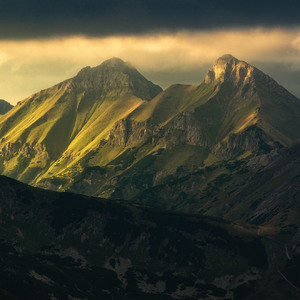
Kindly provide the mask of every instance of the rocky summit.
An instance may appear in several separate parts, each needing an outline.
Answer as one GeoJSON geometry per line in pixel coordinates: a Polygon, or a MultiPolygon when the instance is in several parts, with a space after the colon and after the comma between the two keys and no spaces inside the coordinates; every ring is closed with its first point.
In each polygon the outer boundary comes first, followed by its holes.
{"type": "Polygon", "coordinates": [[[73,88],[78,89],[97,91],[98,97],[101,96],[106,95],[114,91],[118,93],[120,96],[127,93],[135,96],[144,100],[150,100],[163,90],[159,86],[155,85],[149,81],[137,71],[134,67],[118,58],[112,58],[93,68],[87,67],[83,69],[73,78],[72,82],[73,88]]]}
{"type": "Polygon", "coordinates": [[[222,82],[227,81],[232,81],[232,82],[245,84],[250,83],[251,79],[253,79],[254,72],[257,70],[256,68],[243,61],[241,61],[229,54],[227,54],[217,59],[214,65],[212,70],[208,72],[205,78],[205,83],[210,83],[214,81],[222,82]]]}

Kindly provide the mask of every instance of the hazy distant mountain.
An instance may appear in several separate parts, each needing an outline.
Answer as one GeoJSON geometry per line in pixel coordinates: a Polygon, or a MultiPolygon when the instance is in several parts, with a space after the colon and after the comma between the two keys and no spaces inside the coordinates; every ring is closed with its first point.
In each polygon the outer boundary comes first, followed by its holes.
{"type": "MultiPolygon", "coordinates": [[[[201,84],[194,86],[176,84],[164,91],[144,78],[136,69],[116,58],[107,61],[95,68],[85,68],[75,77],[25,99],[0,120],[0,151],[2,155],[0,171],[4,174],[37,186],[61,191],[67,190],[85,194],[105,197],[129,199],[170,209],[220,215],[232,218],[236,199],[242,198],[242,178],[249,178],[245,175],[241,176],[238,172],[247,172],[255,177],[260,165],[250,164],[264,156],[271,157],[283,147],[289,147],[300,138],[300,101],[272,79],[256,68],[229,55],[225,55],[218,59],[201,84]],[[230,193],[226,197],[222,194],[221,204],[211,206],[209,190],[230,181],[230,193]],[[191,175],[197,172],[201,175],[193,182],[191,175]],[[186,186],[172,184],[186,179],[186,186]],[[236,177],[231,174],[230,168],[236,168],[236,177]],[[230,209],[225,208],[230,204],[230,209]]],[[[259,200],[252,195],[245,209],[259,200]]],[[[262,192],[259,197],[264,201],[269,194],[262,192]]]]}
{"type": "Polygon", "coordinates": [[[9,111],[9,110],[13,108],[13,106],[8,102],[2,99],[0,99],[0,115],[2,115],[9,111]]]}
{"type": "Polygon", "coordinates": [[[58,193],[36,189],[0,175],[0,299],[7,299],[177,299],[296,299],[298,291],[293,285],[299,286],[299,238],[293,226],[299,226],[299,221],[285,228],[278,228],[249,226],[245,227],[215,219],[181,214],[164,213],[124,202],[85,197],[69,193],[58,193]]]}

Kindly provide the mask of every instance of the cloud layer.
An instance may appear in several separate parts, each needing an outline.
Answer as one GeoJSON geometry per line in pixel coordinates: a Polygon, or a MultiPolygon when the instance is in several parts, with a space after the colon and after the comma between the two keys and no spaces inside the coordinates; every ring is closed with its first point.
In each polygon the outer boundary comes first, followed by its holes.
{"type": "Polygon", "coordinates": [[[171,32],[183,30],[196,30],[255,27],[259,26],[274,27],[296,26],[300,25],[299,13],[300,7],[299,1],[289,0],[282,1],[258,0],[247,1],[225,0],[212,0],[208,1],[198,0],[114,0],[107,1],[87,0],[5,0],[1,2],[0,19],[0,38],[19,39],[74,35],[100,36],[117,35],[143,34],[151,32],[160,32],[164,30],[171,32]]]}
{"type": "Polygon", "coordinates": [[[296,84],[295,80],[300,80],[299,74],[300,68],[300,29],[257,29],[231,30],[183,31],[175,33],[116,36],[97,38],[78,36],[59,38],[27,40],[10,40],[0,41],[0,97],[14,102],[22,99],[34,92],[52,85],[60,81],[73,76],[83,67],[88,65],[95,66],[114,56],[119,57],[126,61],[129,61],[152,80],[164,87],[176,82],[187,83],[197,83],[202,81],[207,70],[218,57],[229,52],[238,58],[258,66],[283,83],[296,84]]]}

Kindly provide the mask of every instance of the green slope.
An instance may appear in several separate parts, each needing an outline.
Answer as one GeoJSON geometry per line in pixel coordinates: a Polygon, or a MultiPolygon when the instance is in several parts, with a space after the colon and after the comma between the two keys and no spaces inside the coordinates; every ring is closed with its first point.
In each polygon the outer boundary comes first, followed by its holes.
{"type": "Polygon", "coordinates": [[[182,85],[178,84],[170,87],[161,93],[151,101],[145,103],[133,112],[130,117],[133,120],[137,122],[143,122],[149,119],[156,124],[164,124],[168,122],[182,112],[188,110],[188,111],[207,102],[213,95],[216,88],[215,84],[204,84],[204,83],[198,86],[182,85]]]}

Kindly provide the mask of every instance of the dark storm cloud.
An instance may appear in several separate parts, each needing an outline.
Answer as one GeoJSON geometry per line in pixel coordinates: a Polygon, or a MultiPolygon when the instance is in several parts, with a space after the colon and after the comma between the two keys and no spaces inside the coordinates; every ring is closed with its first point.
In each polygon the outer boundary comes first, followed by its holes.
{"type": "Polygon", "coordinates": [[[298,1],[287,0],[282,2],[257,0],[250,1],[214,0],[210,1],[190,0],[114,0],[108,1],[84,0],[0,0],[0,38],[29,38],[83,34],[93,36],[102,36],[114,34],[134,34],[165,30],[172,31],[188,29],[220,29],[225,28],[262,26],[269,27],[278,26],[282,27],[300,25],[300,19],[298,15],[300,5],[298,1]]]}

